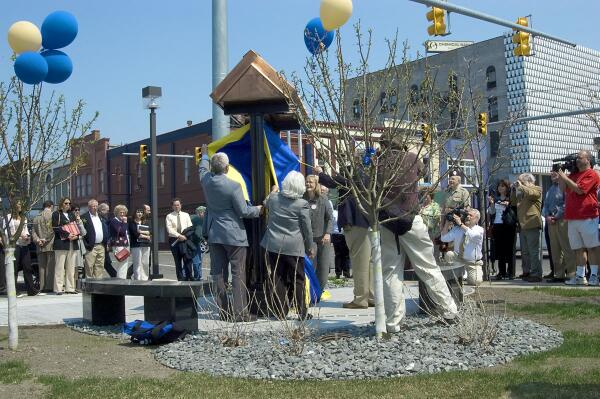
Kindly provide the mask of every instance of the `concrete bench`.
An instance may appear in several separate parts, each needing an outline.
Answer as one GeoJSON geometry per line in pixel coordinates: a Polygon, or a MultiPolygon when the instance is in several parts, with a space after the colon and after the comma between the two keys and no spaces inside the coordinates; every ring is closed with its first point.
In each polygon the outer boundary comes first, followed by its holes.
{"type": "MultiPolygon", "coordinates": [[[[462,277],[465,269],[463,265],[458,265],[450,264],[448,265],[440,265],[440,269],[446,281],[452,296],[458,307],[463,301],[462,277]]],[[[432,314],[438,314],[437,307],[429,295],[425,285],[417,276],[419,283],[418,285],[419,289],[419,304],[421,312],[424,312],[432,314]]]]}
{"type": "Polygon", "coordinates": [[[80,285],[83,301],[83,319],[94,325],[113,325],[125,322],[125,296],[144,296],[144,320],[154,323],[167,320],[174,322],[189,330],[198,330],[198,317],[195,299],[210,291],[208,282],[194,281],[176,281],[162,280],[142,281],[105,278],[107,279],[89,279],[81,280],[80,285]]]}

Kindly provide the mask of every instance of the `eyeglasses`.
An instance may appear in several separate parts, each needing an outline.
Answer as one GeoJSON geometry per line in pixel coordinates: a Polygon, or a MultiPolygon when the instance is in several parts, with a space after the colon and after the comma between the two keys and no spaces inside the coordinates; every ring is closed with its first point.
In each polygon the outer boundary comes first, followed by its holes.
{"type": "Polygon", "coordinates": [[[64,202],[63,205],[69,205],[72,203],[68,202],[64,202]]]}

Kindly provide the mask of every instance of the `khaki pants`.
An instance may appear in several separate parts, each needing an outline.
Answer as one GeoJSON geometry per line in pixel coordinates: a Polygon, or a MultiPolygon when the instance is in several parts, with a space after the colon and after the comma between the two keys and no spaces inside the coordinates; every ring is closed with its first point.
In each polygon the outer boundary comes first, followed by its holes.
{"type": "Polygon", "coordinates": [[[467,284],[476,286],[481,284],[483,281],[483,273],[482,269],[483,263],[481,260],[477,261],[468,261],[458,257],[457,254],[452,251],[448,251],[445,255],[445,262],[449,264],[460,265],[464,267],[467,274],[467,284]]]}
{"type": "Polygon", "coordinates": [[[554,269],[554,276],[558,278],[571,277],[575,277],[576,267],[576,258],[574,252],[570,246],[568,232],[568,222],[562,219],[553,224],[548,224],[548,231],[550,239],[550,245],[554,269]]]}
{"type": "Polygon", "coordinates": [[[95,244],[91,251],[86,253],[85,258],[85,272],[86,278],[94,278],[98,279],[103,277],[105,257],[105,249],[103,244],[95,244]]]}
{"type": "Polygon", "coordinates": [[[399,324],[405,315],[404,282],[403,284],[405,257],[408,257],[412,264],[419,279],[424,283],[431,298],[443,313],[457,314],[457,306],[451,295],[445,279],[434,258],[433,251],[433,244],[428,234],[427,227],[423,222],[421,216],[417,215],[414,219],[411,230],[398,237],[400,248],[400,254],[396,242],[394,233],[382,226],[380,236],[384,302],[386,318],[386,327],[389,332],[398,332],[399,324]]]}
{"type": "Polygon", "coordinates": [[[354,281],[354,303],[361,306],[368,306],[368,303],[374,301],[372,272],[371,261],[371,244],[368,235],[368,229],[363,227],[353,226],[345,226],[343,232],[349,251],[354,281]]]}
{"type": "Polygon", "coordinates": [[[63,250],[55,250],[55,263],[54,286],[54,292],[74,292],[75,290],[74,271],[77,254],[73,247],[71,242],[71,249],[67,251],[63,250]]]}
{"type": "Polygon", "coordinates": [[[37,255],[39,268],[39,274],[40,290],[45,291],[49,291],[53,290],[54,284],[55,261],[54,252],[52,251],[38,251],[37,255]]]}

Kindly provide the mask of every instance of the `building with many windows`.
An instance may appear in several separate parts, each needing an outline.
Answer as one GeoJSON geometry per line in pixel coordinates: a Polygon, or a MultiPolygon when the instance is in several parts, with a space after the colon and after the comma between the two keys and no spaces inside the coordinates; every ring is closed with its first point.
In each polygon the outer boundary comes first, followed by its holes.
{"type": "MultiPolygon", "coordinates": [[[[598,130],[586,115],[530,121],[518,123],[514,119],[583,109],[593,106],[592,95],[600,92],[600,52],[578,46],[573,47],[538,37],[533,38],[532,55],[528,57],[516,57],[513,53],[512,33],[446,52],[428,56],[397,67],[410,69],[410,80],[406,87],[400,87],[379,95],[378,118],[383,122],[392,115],[405,114],[407,121],[414,117],[418,123],[422,117],[419,113],[403,113],[402,110],[417,102],[426,79],[433,80],[434,89],[440,100],[436,129],[441,130],[461,126],[460,116],[452,102],[453,98],[470,101],[468,109],[468,129],[476,129],[476,115],[481,112],[487,113],[488,121],[487,136],[482,138],[483,144],[457,157],[457,150],[463,146],[460,135],[448,143],[448,158],[440,160],[441,168],[461,167],[463,175],[463,183],[468,186],[476,168],[482,167],[485,181],[490,173],[490,184],[500,178],[512,178],[521,173],[530,172],[537,176],[536,181],[548,184],[552,160],[583,149],[593,150],[593,138],[600,135],[598,130]]],[[[357,86],[359,78],[348,81],[346,107],[348,120],[360,120],[363,111],[357,86]]],[[[370,78],[377,79],[384,71],[371,73],[370,78]]]]}

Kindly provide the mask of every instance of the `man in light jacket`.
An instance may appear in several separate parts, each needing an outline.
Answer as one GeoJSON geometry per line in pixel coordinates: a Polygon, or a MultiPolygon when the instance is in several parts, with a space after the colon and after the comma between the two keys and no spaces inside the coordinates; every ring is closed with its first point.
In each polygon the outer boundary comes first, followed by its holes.
{"type": "Polygon", "coordinates": [[[52,222],[53,202],[49,200],[43,203],[43,211],[33,219],[33,227],[32,236],[37,248],[37,255],[39,271],[39,277],[40,291],[45,293],[52,292],[54,281],[54,253],[53,249],[54,233],[52,226],[52,222]]]}

